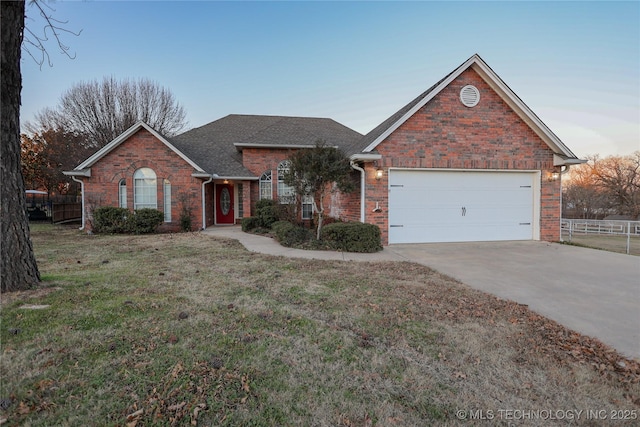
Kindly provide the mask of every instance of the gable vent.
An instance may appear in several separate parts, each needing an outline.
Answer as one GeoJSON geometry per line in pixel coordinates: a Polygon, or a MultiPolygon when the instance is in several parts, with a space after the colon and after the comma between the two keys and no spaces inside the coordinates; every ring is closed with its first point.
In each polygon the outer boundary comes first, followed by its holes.
{"type": "Polygon", "coordinates": [[[467,85],[462,88],[460,94],[460,99],[463,104],[468,107],[472,107],[476,106],[479,102],[480,98],[480,94],[478,90],[475,86],[471,85],[467,85]]]}

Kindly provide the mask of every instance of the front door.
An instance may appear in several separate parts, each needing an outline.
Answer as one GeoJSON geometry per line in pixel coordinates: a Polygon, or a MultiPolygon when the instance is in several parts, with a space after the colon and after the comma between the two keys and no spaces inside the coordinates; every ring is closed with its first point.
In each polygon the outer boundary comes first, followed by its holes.
{"type": "Polygon", "coordinates": [[[216,224],[234,224],[235,222],[234,209],[233,186],[228,184],[216,184],[216,200],[215,204],[216,212],[216,224]]]}

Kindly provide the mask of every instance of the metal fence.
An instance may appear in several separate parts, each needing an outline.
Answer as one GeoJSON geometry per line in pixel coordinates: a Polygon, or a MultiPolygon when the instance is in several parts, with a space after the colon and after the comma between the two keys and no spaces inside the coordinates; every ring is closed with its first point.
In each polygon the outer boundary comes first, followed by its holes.
{"type": "Polygon", "coordinates": [[[576,236],[594,235],[611,236],[624,236],[626,241],[626,253],[630,254],[632,238],[640,238],[640,221],[612,220],[598,220],[576,219],[562,219],[561,224],[561,229],[564,237],[566,236],[569,242],[572,242],[576,236]]]}

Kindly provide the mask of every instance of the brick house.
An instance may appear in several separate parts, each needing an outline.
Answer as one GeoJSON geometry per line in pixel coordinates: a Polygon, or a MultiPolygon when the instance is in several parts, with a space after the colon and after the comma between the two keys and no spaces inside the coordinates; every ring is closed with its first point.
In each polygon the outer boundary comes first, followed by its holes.
{"type": "MultiPolygon", "coordinates": [[[[262,198],[279,198],[292,192],[280,178],[290,151],[313,147],[318,139],[340,148],[350,157],[354,177],[359,183],[359,190],[349,194],[334,194],[326,208],[328,215],[342,219],[377,224],[381,230],[384,244],[404,243],[506,240],[560,240],[561,193],[560,173],[572,164],[582,163],[478,55],[474,55],[453,71],[367,134],[362,135],[330,119],[271,116],[230,115],[172,138],[163,137],[143,122],[139,122],[67,174],[83,185],[83,227],[91,228],[91,211],[97,206],[153,207],[165,212],[165,229],[178,229],[181,212],[188,211],[194,224],[202,228],[236,223],[242,218],[251,215],[256,201],[262,198]]],[[[301,215],[305,218],[312,216],[311,205],[303,202],[301,215]]]]}

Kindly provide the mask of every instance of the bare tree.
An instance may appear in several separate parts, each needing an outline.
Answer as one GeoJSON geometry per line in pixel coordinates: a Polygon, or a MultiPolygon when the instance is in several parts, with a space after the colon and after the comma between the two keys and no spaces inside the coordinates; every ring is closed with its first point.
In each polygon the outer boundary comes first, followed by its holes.
{"type": "Polygon", "coordinates": [[[637,218],[640,214],[640,150],[628,156],[610,156],[603,159],[596,155],[588,156],[587,163],[572,167],[567,181],[563,184],[564,188],[563,200],[565,205],[574,209],[575,216],[583,218],[593,218],[602,217],[612,213],[637,218]]]}
{"type": "Polygon", "coordinates": [[[1,184],[0,209],[1,213],[0,266],[0,291],[4,292],[30,288],[36,285],[40,279],[31,241],[26,209],[25,187],[21,172],[20,155],[20,113],[22,78],[20,65],[22,37],[24,28],[25,1],[1,1],[0,5],[1,51],[1,71],[0,75],[1,87],[0,95],[1,111],[0,180],[1,184]]]}
{"type": "MultiPolygon", "coordinates": [[[[61,34],[64,33],[79,36],[81,32],[74,32],[62,26],[68,22],[56,19],[52,14],[53,10],[49,4],[35,0],[33,0],[28,3],[35,8],[38,16],[44,20],[44,24],[42,29],[42,33],[37,33],[23,23],[23,34],[22,49],[41,67],[46,61],[49,66],[53,66],[50,56],[46,47],[46,42],[52,37],[56,42],[60,52],[69,58],[74,60],[75,54],[70,54],[70,48],[62,42],[61,34]]],[[[32,20],[34,18],[26,18],[32,20]]]]}
{"type": "Polygon", "coordinates": [[[640,214],[640,151],[636,151],[632,155],[624,156],[612,156],[602,159],[595,158],[593,162],[593,171],[596,181],[601,188],[606,191],[609,201],[610,207],[616,210],[618,214],[637,218],[640,214]]]}
{"type": "Polygon", "coordinates": [[[102,147],[114,139],[138,121],[143,121],[162,134],[171,137],[186,128],[186,113],[170,91],[147,79],[117,81],[114,77],[106,77],[101,81],[97,80],[76,84],[62,95],[59,104],[55,109],[47,108],[36,114],[36,125],[30,124],[28,128],[32,133],[45,129],[63,129],[67,132],[84,134],[86,137],[85,145],[97,148],[102,147]]]}

